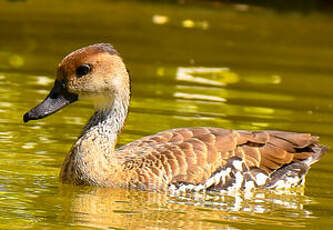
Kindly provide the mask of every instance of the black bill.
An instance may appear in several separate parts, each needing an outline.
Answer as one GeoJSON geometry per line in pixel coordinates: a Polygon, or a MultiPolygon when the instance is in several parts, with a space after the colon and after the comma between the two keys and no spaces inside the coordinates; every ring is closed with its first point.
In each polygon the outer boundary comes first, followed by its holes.
{"type": "Polygon", "coordinates": [[[53,88],[50,93],[46,98],[45,100],[35,107],[28,112],[24,114],[23,118],[24,122],[28,122],[30,120],[36,120],[41,119],[56,112],[67,105],[73,102],[78,100],[78,96],[75,94],[68,92],[64,84],[60,81],[56,80],[53,88]]]}

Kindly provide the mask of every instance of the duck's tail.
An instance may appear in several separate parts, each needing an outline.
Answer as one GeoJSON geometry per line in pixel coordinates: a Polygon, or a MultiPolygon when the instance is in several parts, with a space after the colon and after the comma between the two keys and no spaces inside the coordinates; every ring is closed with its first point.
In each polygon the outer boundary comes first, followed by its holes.
{"type": "Polygon", "coordinates": [[[311,157],[307,158],[304,162],[306,164],[310,167],[313,164],[319,161],[323,156],[329,147],[317,144],[313,144],[315,145],[312,148],[313,152],[314,152],[311,157]]]}
{"type": "MultiPolygon", "coordinates": [[[[326,146],[320,145],[315,142],[315,143],[310,147],[313,153],[311,156],[306,159],[301,161],[293,162],[275,171],[271,174],[271,178],[268,181],[265,186],[267,188],[289,188],[304,184],[305,176],[309,170],[311,165],[315,163],[320,160],[328,149],[326,146]]],[[[314,137],[316,142],[318,137],[314,137]]]]}

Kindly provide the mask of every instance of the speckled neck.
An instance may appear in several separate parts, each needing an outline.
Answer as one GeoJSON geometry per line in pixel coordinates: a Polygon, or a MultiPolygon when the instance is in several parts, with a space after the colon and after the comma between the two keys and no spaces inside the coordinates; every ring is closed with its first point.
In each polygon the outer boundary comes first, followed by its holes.
{"type": "Polygon", "coordinates": [[[94,135],[98,138],[106,139],[109,146],[113,148],[116,144],[118,136],[121,130],[124,125],[128,112],[129,100],[129,96],[123,96],[115,97],[111,103],[104,106],[98,106],[95,112],[86,125],[83,130],[81,137],[82,138],[87,135],[91,135],[93,133],[97,135],[94,135]]]}
{"type": "Polygon", "coordinates": [[[107,106],[99,107],[86,125],[81,135],[75,143],[64,161],[60,175],[61,181],[65,183],[85,184],[101,186],[109,186],[113,184],[115,185],[119,183],[114,181],[114,177],[118,178],[119,176],[124,174],[120,163],[124,157],[114,149],[117,142],[117,138],[125,122],[128,113],[129,97],[129,93],[127,97],[114,97],[114,100],[107,106]]]}

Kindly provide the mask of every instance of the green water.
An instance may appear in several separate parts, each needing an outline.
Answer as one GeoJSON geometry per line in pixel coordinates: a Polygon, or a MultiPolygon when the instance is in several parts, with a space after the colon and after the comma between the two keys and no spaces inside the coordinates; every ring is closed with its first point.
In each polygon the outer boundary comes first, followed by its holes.
{"type": "Polygon", "coordinates": [[[150,192],[63,186],[58,181],[59,169],[67,152],[92,112],[92,105],[87,102],[78,102],[48,118],[23,124],[22,115],[45,97],[52,85],[58,62],[69,52],[79,47],[98,42],[111,42],[123,56],[132,76],[132,97],[130,113],[123,133],[120,138],[120,144],[166,129],[177,127],[212,126],[234,129],[273,129],[306,132],[321,136],[321,142],[329,147],[333,146],[333,77],[333,39],[332,14],[314,12],[305,14],[291,11],[280,13],[270,9],[214,3],[175,4],[125,1],[82,1],[30,0],[26,1],[0,1],[0,229],[133,229],[137,228],[160,229],[268,229],[302,228],[333,229],[333,158],[330,150],[309,172],[305,188],[283,194],[261,191],[251,194],[220,195],[216,194],[186,194],[175,196],[150,192]]]}

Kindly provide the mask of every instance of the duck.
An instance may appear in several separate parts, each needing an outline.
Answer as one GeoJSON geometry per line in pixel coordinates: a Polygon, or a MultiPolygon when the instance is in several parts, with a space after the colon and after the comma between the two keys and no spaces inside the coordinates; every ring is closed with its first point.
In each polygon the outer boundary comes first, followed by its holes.
{"type": "Polygon", "coordinates": [[[214,191],[260,189],[285,189],[302,186],[310,166],[320,160],[328,148],[319,144],[318,137],[307,133],[268,130],[260,131],[231,130],[215,127],[204,127],[178,128],[162,131],[139,139],[116,148],[117,141],[127,118],[130,100],[130,78],[129,73],[118,51],[110,43],[99,43],[80,48],[65,56],[58,66],[56,79],[53,87],[47,97],[23,116],[24,122],[45,118],[79,99],[92,99],[96,110],[84,127],[82,132],[72,146],[63,163],[60,173],[60,181],[65,184],[157,191],[214,191]]]}

